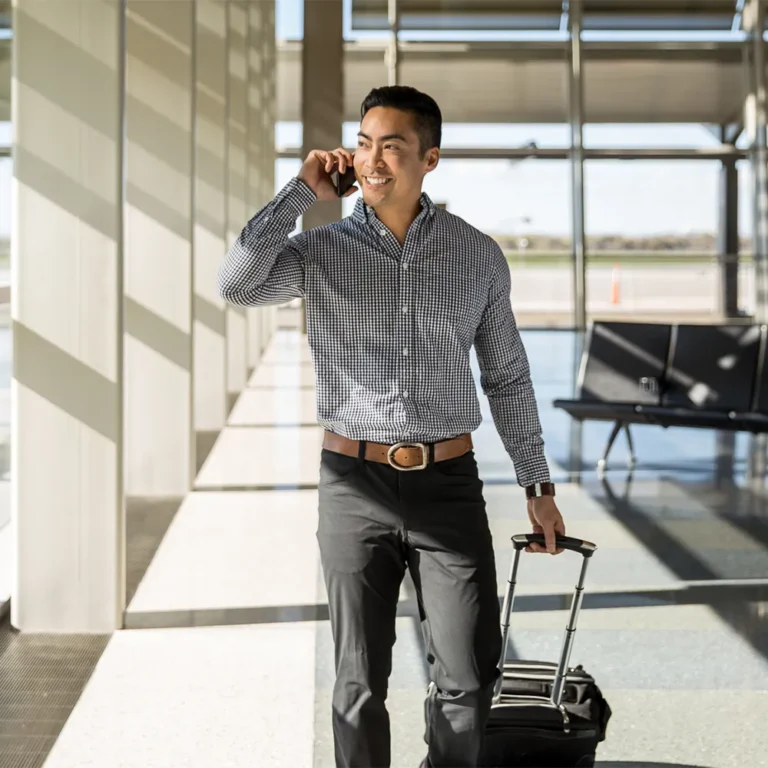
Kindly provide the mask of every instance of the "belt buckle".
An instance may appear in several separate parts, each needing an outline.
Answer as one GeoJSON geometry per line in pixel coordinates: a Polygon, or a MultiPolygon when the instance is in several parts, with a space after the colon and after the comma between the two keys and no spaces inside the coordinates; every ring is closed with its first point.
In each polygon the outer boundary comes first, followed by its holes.
{"type": "Polygon", "coordinates": [[[390,466],[400,471],[404,471],[425,470],[428,464],[428,449],[427,444],[415,442],[400,442],[393,445],[388,449],[387,456],[387,460],[390,466]],[[422,451],[422,463],[411,467],[405,467],[396,463],[393,458],[394,452],[400,448],[410,448],[420,448],[422,451]]]}

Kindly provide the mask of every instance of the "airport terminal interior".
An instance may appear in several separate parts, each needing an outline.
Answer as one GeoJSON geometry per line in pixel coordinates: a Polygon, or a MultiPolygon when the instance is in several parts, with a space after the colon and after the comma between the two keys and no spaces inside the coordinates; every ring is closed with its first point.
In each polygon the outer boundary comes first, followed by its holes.
{"type": "MultiPolygon", "coordinates": [[[[316,540],[320,449],[314,367],[302,301],[244,309],[224,302],[217,289],[217,270],[243,227],[295,175],[310,149],[353,145],[365,93],[382,84],[411,84],[436,98],[445,119],[442,161],[427,189],[433,201],[497,239],[510,264],[512,305],[530,363],[551,474],[569,535],[595,543],[570,661],[594,675],[613,712],[595,764],[603,768],[768,768],[768,125],[765,0],[0,0],[0,768],[334,768],[331,710],[334,664],[328,605],[316,540]]],[[[566,553],[522,556],[506,659],[557,660],[581,558],[566,553]]],[[[425,755],[424,706],[429,672],[414,585],[407,575],[401,589],[389,693],[393,768],[417,768],[425,755]]],[[[496,553],[499,600],[503,598],[515,535],[530,532],[523,492],[494,423],[473,350],[472,364],[484,421],[472,436],[496,553]]],[[[349,213],[355,199],[313,205],[296,228],[323,226],[349,213]]]]}

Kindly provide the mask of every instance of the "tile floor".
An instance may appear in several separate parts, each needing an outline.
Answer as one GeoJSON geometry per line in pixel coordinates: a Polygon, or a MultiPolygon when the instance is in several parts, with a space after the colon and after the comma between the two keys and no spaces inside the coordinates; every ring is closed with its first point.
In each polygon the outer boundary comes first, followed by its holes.
{"type": "MultiPolygon", "coordinates": [[[[332,684],[332,646],[314,533],[320,432],[315,423],[312,369],[307,349],[298,334],[281,331],[241,396],[199,474],[195,491],[183,501],[126,612],[128,629],[113,636],[45,763],[46,768],[333,768],[329,705],[332,684]]],[[[728,505],[712,489],[719,437],[705,432],[637,430],[635,437],[640,463],[629,485],[621,467],[623,446],[618,444],[607,484],[592,472],[610,425],[587,425],[578,435],[565,415],[548,406],[554,398],[571,394],[576,346],[568,333],[525,333],[559,500],[570,533],[597,541],[572,659],[595,673],[615,711],[608,737],[599,754],[603,768],[765,768],[768,764],[768,512],[743,480],[748,443],[740,436],[732,443],[728,486],[739,499],[750,493],[751,506],[728,505]]],[[[528,557],[522,562],[510,656],[553,659],[557,654],[578,563],[568,553],[558,558],[528,557]]],[[[410,585],[403,585],[389,701],[393,735],[393,768],[415,768],[423,754],[422,704],[427,678],[410,585]]],[[[483,399],[486,420],[475,436],[497,553],[501,593],[511,552],[508,537],[527,528],[520,493],[483,399]]]]}

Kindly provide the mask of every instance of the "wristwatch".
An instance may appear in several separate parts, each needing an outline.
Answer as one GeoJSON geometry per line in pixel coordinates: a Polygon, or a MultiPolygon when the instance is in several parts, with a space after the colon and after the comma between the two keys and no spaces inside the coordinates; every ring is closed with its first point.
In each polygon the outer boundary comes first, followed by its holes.
{"type": "Polygon", "coordinates": [[[554,483],[548,482],[543,482],[541,483],[536,483],[526,486],[525,489],[526,499],[529,499],[544,496],[555,496],[555,487],[554,483]]]}

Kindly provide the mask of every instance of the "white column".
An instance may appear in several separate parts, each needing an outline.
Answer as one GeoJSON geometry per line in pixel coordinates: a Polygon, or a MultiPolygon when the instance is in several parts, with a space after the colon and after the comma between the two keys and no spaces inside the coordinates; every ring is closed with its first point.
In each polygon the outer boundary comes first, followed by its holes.
{"type": "MultiPolygon", "coordinates": [[[[264,158],[262,169],[263,199],[268,202],[276,194],[275,185],[275,165],[276,161],[275,132],[277,117],[277,50],[276,41],[275,0],[270,0],[266,4],[266,11],[264,44],[262,48],[263,61],[262,65],[264,94],[264,107],[262,114],[265,125],[262,135],[264,158]]],[[[265,350],[277,328],[278,307],[274,306],[267,309],[267,320],[262,345],[265,350]]]]}
{"type": "MultiPolygon", "coordinates": [[[[343,135],[344,99],[345,94],[344,73],[343,0],[326,0],[319,2],[304,0],[304,18],[302,50],[302,101],[301,110],[303,129],[302,158],[306,157],[312,149],[332,149],[341,146],[343,135]]],[[[316,202],[304,215],[302,221],[303,229],[307,230],[329,224],[340,219],[342,214],[342,202],[338,200],[316,202]]],[[[306,313],[302,305],[300,325],[302,333],[306,334],[306,313]]]]}
{"type": "MultiPolygon", "coordinates": [[[[262,115],[264,107],[263,92],[263,76],[262,61],[264,41],[264,19],[267,2],[258,2],[247,5],[248,18],[247,29],[247,127],[246,142],[247,146],[246,217],[249,218],[264,205],[261,182],[261,167],[263,163],[263,132],[265,125],[262,115]]],[[[248,332],[247,361],[249,370],[256,369],[262,355],[264,330],[267,308],[249,308],[247,312],[248,332]]]]}
{"type": "Polygon", "coordinates": [[[126,39],[126,202],[125,218],[126,490],[128,496],[183,496],[191,486],[194,470],[192,427],[192,335],[191,331],[192,281],[192,176],[193,166],[192,97],[194,0],[127,0],[126,39]]]}
{"type": "Polygon", "coordinates": [[[388,21],[390,29],[390,37],[387,54],[388,85],[393,86],[400,84],[400,66],[399,43],[399,5],[398,0],[388,0],[388,21]]]}
{"type": "MultiPolygon", "coordinates": [[[[344,75],[343,0],[326,0],[319,2],[304,0],[304,34],[302,48],[302,116],[303,130],[302,159],[313,149],[332,149],[341,145],[343,136],[344,99],[345,90],[344,75]]],[[[329,224],[341,218],[342,208],[341,200],[316,202],[303,216],[303,229],[308,229],[329,224]]]]}
{"type": "Polygon", "coordinates": [[[227,16],[224,4],[217,0],[197,0],[196,135],[194,261],[194,364],[195,428],[197,432],[221,430],[226,420],[226,368],[227,362],[226,307],[217,290],[217,273],[225,253],[227,232],[226,213],[227,112],[226,97],[228,62],[227,35],[227,16]]]}
{"type": "MultiPolygon", "coordinates": [[[[246,26],[248,21],[245,3],[240,0],[231,0],[227,3],[228,13],[228,37],[229,41],[228,70],[228,207],[227,218],[228,224],[227,247],[230,247],[246,223],[246,119],[247,99],[246,26]]],[[[227,389],[230,400],[236,398],[245,386],[247,369],[247,312],[244,308],[229,304],[227,308],[227,389]]]]}
{"type": "Polygon", "coordinates": [[[121,206],[122,13],[120,4],[103,0],[13,0],[14,53],[13,58],[14,192],[12,253],[12,316],[14,359],[12,387],[12,520],[17,567],[12,595],[12,624],[25,632],[108,632],[120,626],[125,597],[124,574],[122,458],[122,271],[123,249],[121,206]]]}
{"type": "Polygon", "coordinates": [[[768,147],[766,137],[768,121],[768,110],[766,82],[765,45],[763,35],[765,24],[765,4],[757,0],[750,0],[744,7],[744,27],[747,32],[745,58],[748,65],[748,91],[745,106],[745,127],[749,141],[753,188],[753,240],[755,287],[755,315],[758,322],[768,322],[768,147]]]}
{"type": "MultiPolygon", "coordinates": [[[[249,4],[248,79],[248,173],[249,217],[269,202],[274,196],[275,147],[274,142],[276,106],[276,83],[275,4],[273,0],[249,4]]],[[[256,367],[274,331],[274,319],[276,315],[276,307],[264,307],[249,311],[249,367],[256,367]]]]}

